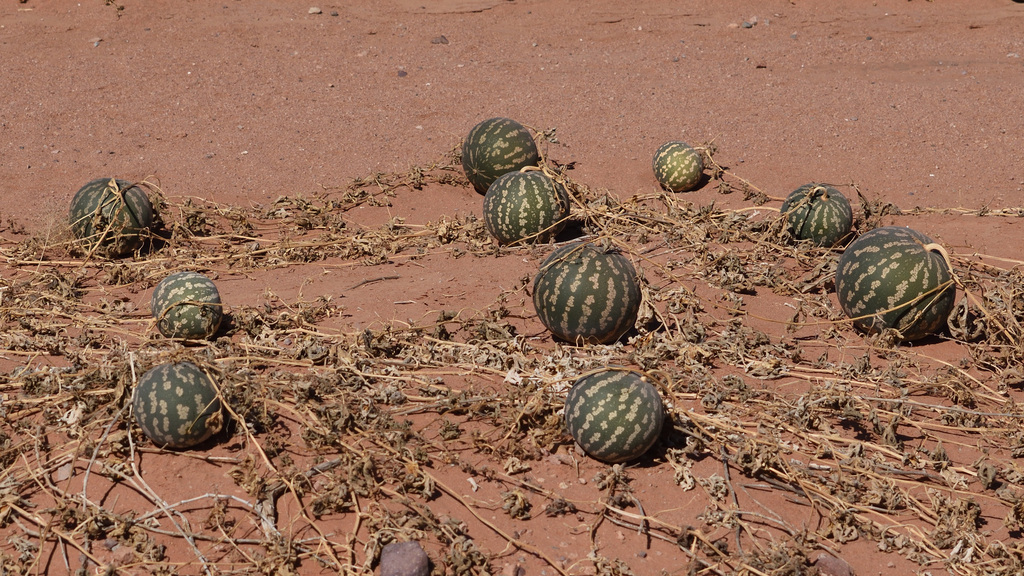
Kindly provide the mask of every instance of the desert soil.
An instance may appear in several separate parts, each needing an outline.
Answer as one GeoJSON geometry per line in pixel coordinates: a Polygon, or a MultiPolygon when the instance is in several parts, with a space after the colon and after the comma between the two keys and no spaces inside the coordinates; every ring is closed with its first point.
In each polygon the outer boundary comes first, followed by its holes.
{"type": "MultiPolygon", "coordinates": [[[[0,6],[0,251],[2,440],[0,573],[370,573],[382,543],[421,540],[437,574],[843,574],[874,575],[1011,573],[1021,569],[1024,476],[1017,473],[1021,419],[1018,339],[974,348],[947,334],[895,350],[828,318],[788,326],[803,296],[764,286],[735,291],[684,254],[665,231],[614,235],[657,293],[683,290],[707,336],[755,330],[788,355],[779,371],[759,372],[753,358],[701,346],[649,364],[643,356],[673,330],[633,333],[614,346],[575,347],[552,339],[533,313],[529,283],[551,245],[500,249],[477,234],[483,198],[464,181],[451,156],[473,124],[500,115],[532,127],[548,160],[592,195],[653,209],[770,219],[787,193],[810,181],[838,184],[856,206],[859,225],[911,225],[945,246],[963,277],[1019,278],[1024,242],[1024,4],[1003,0],[568,2],[537,0],[388,0],[317,4],[279,1],[29,0],[0,6]],[[558,427],[558,404],[576,375],[611,360],[649,371],[670,401],[676,425],[647,457],[618,469],[587,458],[558,427]],[[137,371],[164,359],[188,357],[222,369],[243,419],[195,451],[169,452],[149,444],[124,409],[137,371]],[[119,263],[85,258],[67,243],[68,204],[82,183],[108,176],[146,182],[163,201],[163,238],[119,263]],[[148,314],[151,290],[163,273],[180,267],[214,276],[230,316],[214,343],[185,346],[159,337],[148,314]],[[725,172],[692,193],[665,194],[650,170],[653,151],[670,139],[709,147],[725,172]],[[869,423],[859,427],[831,412],[802,432],[779,419],[819,392],[843,387],[869,423]],[[780,457],[754,470],[738,459],[769,437],[780,457]],[[324,406],[341,398],[357,421],[326,432],[324,406]],[[424,347],[445,348],[452,362],[416,365],[424,347]],[[208,238],[180,223],[199,214],[209,219],[208,238]],[[838,462],[865,445],[870,466],[838,462]],[[972,411],[986,415],[988,427],[949,416],[972,411]],[[842,492],[844,474],[860,482],[858,499],[842,492]],[[683,357],[715,351],[696,371],[683,357]],[[933,467],[937,446],[943,446],[952,464],[933,467]],[[392,429],[371,429],[359,406],[392,429]],[[686,453],[687,439],[702,435],[709,444],[686,453]],[[974,398],[973,404],[944,391],[942,381],[974,398]],[[986,460],[998,469],[997,481],[984,483],[986,460]],[[304,255],[264,258],[290,246],[304,255]],[[978,349],[1010,360],[985,363],[978,349]],[[840,487],[815,497],[810,485],[840,487]]],[[[710,232],[698,242],[740,257],[739,269],[775,267],[797,279],[838,252],[763,245],[710,232]]],[[[838,311],[827,277],[812,294],[838,311]]],[[[595,218],[576,231],[596,235],[595,218]]]]}

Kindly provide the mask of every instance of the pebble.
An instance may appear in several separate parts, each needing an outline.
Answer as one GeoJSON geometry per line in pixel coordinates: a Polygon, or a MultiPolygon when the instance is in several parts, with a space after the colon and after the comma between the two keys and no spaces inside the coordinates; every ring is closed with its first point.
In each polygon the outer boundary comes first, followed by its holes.
{"type": "Polygon", "coordinates": [[[418,542],[410,541],[408,542],[394,542],[386,545],[381,552],[380,565],[380,576],[430,576],[430,562],[429,558],[418,542]]]}
{"type": "Polygon", "coordinates": [[[816,558],[813,565],[817,568],[819,576],[855,576],[852,567],[845,561],[825,553],[821,553],[816,558]]]}
{"type": "Polygon", "coordinates": [[[322,10],[318,7],[310,7],[308,13],[311,14],[321,14],[322,10]]]}
{"type": "Polygon", "coordinates": [[[449,41],[443,34],[432,39],[431,42],[433,44],[442,44],[446,45],[449,44],[449,41]]]}

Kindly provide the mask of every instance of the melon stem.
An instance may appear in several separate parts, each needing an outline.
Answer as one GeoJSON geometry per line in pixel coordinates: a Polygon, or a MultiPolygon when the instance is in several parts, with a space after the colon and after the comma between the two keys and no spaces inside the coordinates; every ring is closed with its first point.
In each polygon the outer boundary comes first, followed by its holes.
{"type": "Polygon", "coordinates": [[[953,275],[953,270],[949,254],[943,246],[937,243],[931,243],[923,246],[923,250],[930,252],[937,252],[943,259],[950,274],[953,275]]]}

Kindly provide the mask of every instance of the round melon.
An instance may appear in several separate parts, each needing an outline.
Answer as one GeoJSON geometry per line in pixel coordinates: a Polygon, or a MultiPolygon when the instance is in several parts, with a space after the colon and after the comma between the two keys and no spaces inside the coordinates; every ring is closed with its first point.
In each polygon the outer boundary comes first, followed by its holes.
{"type": "Polygon", "coordinates": [[[146,436],[159,446],[176,449],[190,448],[206,440],[221,429],[223,423],[222,406],[215,386],[207,374],[197,366],[189,362],[178,362],[159,365],[147,371],[139,380],[133,395],[133,410],[138,424],[146,436]]]}
{"type": "Polygon", "coordinates": [[[781,207],[781,212],[786,218],[788,228],[793,237],[799,240],[808,240],[817,246],[828,247],[833,246],[848,236],[852,229],[853,219],[852,209],[846,197],[836,188],[823,184],[811,183],[799,187],[786,198],[781,207]]]}
{"type": "Polygon", "coordinates": [[[654,155],[652,165],[655,176],[660,184],[665,188],[674,192],[681,192],[694,190],[701,182],[703,175],[703,160],[701,153],[682,141],[670,141],[658,148],[654,155]]]}
{"type": "Polygon", "coordinates": [[[197,339],[205,339],[216,333],[223,319],[223,311],[219,292],[213,281],[203,274],[189,271],[171,274],[158,283],[154,290],[151,301],[151,311],[161,334],[168,338],[197,339]]]}
{"type": "Polygon", "coordinates": [[[843,310],[861,330],[872,333],[891,328],[897,330],[905,341],[916,340],[938,332],[945,325],[955,303],[956,291],[945,250],[925,235],[910,228],[889,226],[872,230],[860,236],[848,246],[838,260],[835,284],[838,300],[843,310]]]}
{"type": "Polygon", "coordinates": [[[152,204],[143,189],[129,182],[112,178],[100,178],[87,183],[76,193],[71,202],[69,219],[72,232],[79,241],[83,251],[105,257],[114,258],[125,256],[139,248],[153,223],[154,217],[152,204]]]}
{"type": "Polygon", "coordinates": [[[641,300],[640,289],[635,269],[625,256],[617,252],[604,250],[584,242],[575,242],[558,248],[543,262],[534,282],[533,301],[539,319],[558,338],[575,344],[615,342],[635,324],[641,300]]]}
{"type": "Polygon", "coordinates": [[[578,445],[591,457],[609,463],[617,463],[635,459],[647,452],[660,436],[665,418],[665,410],[658,390],[638,372],[617,368],[611,368],[586,375],[577,380],[567,394],[564,413],[567,429],[578,445]]]}
{"type": "Polygon", "coordinates": [[[492,183],[503,174],[519,170],[527,166],[536,166],[539,162],[539,152],[533,137],[527,128],[511,119],[498,117],[483,121],[473,127],[464,141],[462,149],[462,163],[466,176],[479,193],[485,194],[492,183]]]}
{"type": "Polygon", "coordinates": [[[570,198],[564,187],[539,170],[508,172],[498,178],[488,189],[483,202],[484,223],[489,232],[502,244],[545,242],[551,239],[563,229],[570,210],[570,198]]]}

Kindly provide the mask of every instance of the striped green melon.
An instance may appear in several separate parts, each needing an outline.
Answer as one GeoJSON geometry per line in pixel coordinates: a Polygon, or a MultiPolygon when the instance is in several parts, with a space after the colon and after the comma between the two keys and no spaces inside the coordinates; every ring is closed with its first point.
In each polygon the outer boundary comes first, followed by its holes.
{"type": "Polygon", "coordinates": [[[576,381],[567,394],[564,413],[567,429],[576,442],[590,457],[610,463],[624,462],[642,456],[656,441],[661,433],[665,417],[665,410],[658,390],[639,373],[621,368],[610,368],[585,375],[576,381]]]}
{"type": "Polygon", "coordinates": [[[665,188],[674,192],[681,192],[694,190],[701,182],[703,175],[703,160],[701,153],[682,141],[670,141],[658,148],[654,155],[652,165],[654,173],[659,183],[665,188]]]}
{"type": "Polygon", "coordinates": [[[945,250],[925,235],[909,228],[894,226],[886,226],[869,231],[852,242],[839,258],[835,281],[836,292],[840,305],[857,327],[869,333],[875,333],[888,328],[896,329],[904,340],[916,340],[937,332],[944,326],[955,302],[956,290],[951,278],[950,265],[945,250]]]}
{"type": "Polygon", "coordinates": [[[141,188],[129,182],[112,178],[101,178],[86,183],[73,197],[70,208],[70,224],[73,235],[80,241],[80,247],[83,251],[105,257],[115,258],[127,255],[139,248],[153,223],[153,208],[147,195],[141,188]]]}
{"type": "Polygon", "coordinates": [[[497,117],[482,121],[471,129],[463,144],[462,151],[462,164],[467,177],[476,190],[484,195],[491,184],[501,175],[529,166],[536,166],[539,162],[539,152],[531,133],[524,126],[510,119],[497,117]]]}
{"type": "Polygon", "coordinates": [[[483,210],[484,222],[489,232],[502,244],[512,244],[520,242],[546,242],[563,229],[570,210],[569,195],[563,186],[539,170],[507,172],[492,183],[484,197],[483,210]]]}
{"type": "Polygon", "coordinates": [[[161,334],[168,338],[201,339],[208,338],[217,332],[222,320],[223,314],[220,296],[216,286],[209,278],[202,274],[190,271],[171,274],[158,283],[154,290],[151,301],[151,311],[161,334]]]}
{"type": "Polygon", "coordinates": [[[223,422],[222,406],[215,386],[208,375],[196,365],[189,362],[180,362],[159,365],[147,371],[139,380],[133,395],[133,411],[138,424],[146,436],[159,446],[176,449],[190,448],[206,440],[221,429],[223,422]]]}
{"type": "Polygon", "coordinates": [[[586,242],[575,242],[556,249],[543,263],[534,281],[533,302],[539,319],[556,337],[575,344],[592,343],[609,343],[618,339],[634,326],[641,301],[640,289],[635,270],[629,260],[622,254],[612,251],[606,251],[586,242]]]}
{"type": "Polygon", "coordinates": [[[853,222],[852,209],[847,199],[839,190],[824,184],[811,183],[799,187],[788,196],[782,204],[781,211],[786,218],[788,228],[793,237],[799,240],[808,240],[818,246],[829,247],[835,245],[849,235],[853,222]]]}

